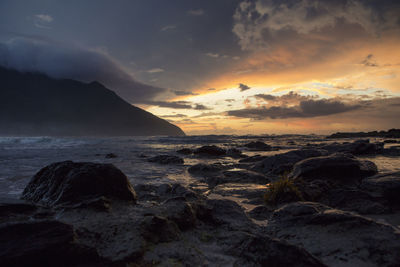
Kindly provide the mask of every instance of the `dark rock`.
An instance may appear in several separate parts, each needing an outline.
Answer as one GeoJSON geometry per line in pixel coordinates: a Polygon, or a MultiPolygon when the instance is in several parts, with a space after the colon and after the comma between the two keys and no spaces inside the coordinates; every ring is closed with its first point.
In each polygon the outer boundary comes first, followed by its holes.
{"type": "Polygon", "coordinates": [[[112,158],[116,158],[119,157],[115,154],[113,153],[110,153],[106,154],[105,158],[109,158],[108,159],[112,158]]]}
{"type": "Polygon", "coordinates": [[[77,243],[75,234],[72,226],[56,221],[32,221],[26,222],[4,224],[0,225],[0,265],[3,266],[92,266],[102,266],[101,262],[95,250],[86,247],[77,243]]]}
{"type": "Polygon", "coordinates": [[[234,148],[231,148],[227,150],[226,155],[231,157],[234,158],[243,158],[247,157],[246,155],[242,154],[242,151],[238,149],[234,148]]]}
{"type": "Polygon", "coordinates": [[[179,230],[176,224],[167,219],[163,217],[157,216],[145,216],[141,224],[142,230],[143,228],[142,235],[145,240],[156,244],[162,242],[168,242],[179,239],[179,230]]]}
{"type": "Polygon", "coordinates": [[[293,170],[289,176],[293,178],[300,178],[304,180],[325,179],[345,184],[355,184],[361,181],[361,179],[373,175],[377,173],[377,166],[372,162],[359,160],[349,154],[338,153],[327,156],[315,157],[303,160],[295,164],[293,170]]]}
{"type": "Polygon", "coordinates": [[[381,198],[385,199],[388,206],[395,207],[400,207],[400,172],[390,172],[392,173],[380,174],[364,179],[361,185],[362,189],[366,190],[375,196],[381,198]]]}
{"type": "Polygon", "coordinates": [[[272,149],[273,148],[269,145],[264,143],[265,142],[257,141],[253,141],[251,142],[244,145],[244,146],[254,151],[271,151],[272,149]]]}
{"type": "Polygon", "coordinates": [[[182,197],[176,197],[167,200],[162,206],[165,210],[164,211],[166,217],[170,220],[176,223],[181,230],[186,230],[195,226],[196,222],[196,216],[195,212],[190,204],[186,202],[186,198],[182,197]]]}
{"type": "Polygon", "coordinates": [[[36,211],[37,207],[23,200],[18,199],[0,198],[0,216],[4,216],[17,213],[29,213],[31,212],[36,211]]]}
{"type": "Polygon", "coordinates": [[[194,150],[194,154],[201,155],[206,156],[204,155],[211,156],[221,156],[226,155],[226,150],[217,146],[213,145],[206,145],[208,146],[203,146],[194,150]]]}
{"type": "Polygon", "coordinates": [[[268,156],[254,155],[256,156],[252,156],[239,160],[240,163],[251,163],[260,161],[265,159],[269,157],[268,156]]]}
{"type": "Polygon", "coordinates": [[[264,205],[261,205],[254,208],[248,212],[248,216],[254,219],[259,220],[266,220],[269,218],[273,211],[274,210],[269,207],[264,205]]]}
{"type": "Polygon", "coordinates": [[[270,266],[274,267],[285,266],[321,266],[326,266],[322,262],[302,248],[295,246],[283,241],[265,236],[264,237],[251,235],[252,234],[238,233],[233,233],[231,238],[232,242],[229,252],[234,255],[238,256],[239,258],[234,264],[234,266],[270,266]]]}
{"type": "Polygon", "coordinates": [[[385,156],[396,156],[394,157],[400,156],[400,146],[393,146],[386,149],[383,149],[382,155],[383,154],[385,156]]]}
{"type": "Polygon", "coordinates": [[[183,164],[184,162],[185,161],[181,158],[176,156],[170,155],[157,155],[159,156],[152,157],[147,160],[150,162],[151,162],[163,164],[183,164]]]}
{"type": "Polygon", "coordinates": [[[198,175],[208,175],[217,173],[225,169],[226,169],[226,167],[220,164],[208,164],[198,163],[200,164],[196,164],[188,168],[188,172],[191,174],[198,175]]]}
{"type": "Polygon", "coordinates": [[[193,153],[193,150],[188,148],[183,148],[176,151],[176,152],[180,154],[187,155],[189,155],[193,153]]]}
{"type": "Polygon", "coordinates": [[[390,225],[378,222],[366,217],[361,216],[351,212],[340,211],[318,203],[306,202],[296,202],[284,206],[274,212],[269,221],[268,228],[268,232],[275,237],[284,239],[291,244],[302,247],[312,254],[317,256],[326,264],[330,266],[339,266],[343,264],[350,266],[396,266],[400,261],[400,254],[396,252],[400,250],[400,234],[398,230],[390,225]]]}
{"type": "Polygon", "coordinates": [[[385,142],[383,143],[387,144],[400,143],[400,140],[388,139],[387,139],[383,141],[385,142]]]}
{"type": "Polygon", "coordinates": [[[331,153],[335,153],[339,152],[348,153],[355,155],[379,154],[383,152],[384,143],[370,143],[368,138],[364,140],[357,140],[351,143],[341,143],[343,144],[334,143],[327,145],[322,146],[321,149],[327,150],[331,153]]]}
{"type": "Polygon", "coordinates": [[[218,180],[220,180],[219,184],[222,183],[250,183],[265,184],[271,181],[265,176],[256,172],[251,171],[243,169],[231,169],[223,172],[223,176],[218,180]]]}
{"type": "Polygon", "coordinates": [[[296,150],[288,152],[267,157],[260,162],[256,163],[251,169],[254,171],[260,172],[266,174],[266,175],[271,174],[275,175],[282,174],[291,170],[293,165],[298,162],[304,159],[314,157],[322,156],[327,154],[326,150],[314,149],[299,149],[301,150],[296,150]]]}
{"type": "Polygon", "coordinates": [[[327,137],[328,138],[348,138],[367,137],[374,137],[393,138],[400,138],[400,129],[391,129],[387,131],[383,131],[361,132],[352,132],[348,133],[342,132],[338,132],[327,137]]]}
{"type": "Polygon", "coordinates": [[[71,161],[66,161],[52,164],[40,170],[31,180],[24,190],[22,196],[23,199],[47,206],[78,204],[85,201],[103,196],[107,198],[136,202],[136,194],[125,175],[121,171],[111,164],[85,163],[75,163],[71,161]]]}

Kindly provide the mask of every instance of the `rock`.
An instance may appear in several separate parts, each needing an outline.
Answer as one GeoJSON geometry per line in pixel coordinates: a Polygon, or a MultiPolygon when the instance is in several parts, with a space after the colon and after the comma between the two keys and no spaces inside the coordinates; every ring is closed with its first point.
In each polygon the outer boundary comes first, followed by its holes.
{"type": "Polygon", "coordinates": [[[23,200],[18,199],[0,198],[0,216],[6,216],[11,214],[20,213],[30,213],[36,211],[37,207],[23,200]]]}
{"type": "Polygon", "coordinates": [[[257,141],[253,141],[251,142],[244,145],[244,146],[254,151],[271,151],[272,149],[273,148],[269,145],[264,143],[265,142],[257,141]]]}
{"type": "Polygon", "coordinates": [[[194,150],[194,154],[206,156],[221,156],[226,155],[226,150],[217,146],[213,145],[206,145],[208,146],[203,146],[194,150]]]}
{"type": "Polygon", "coordinates": [[[157,216],[145,216],[141,223],[142,231],[142,235],[146,241],[156,244],[162,242],[168,242],[179,239],[179,230],[176,224],[163,217],[157,216]]]}
{"type": "MultiPolygon", "coordinates": [[[[262,186],[258,184],[254,184],[232,183],[221,184],[216,186],[210,190],[210,194],[213,194],[229,198],[233,196],[237,199],[241,199],[242,203],[246,203],[258,205],[264,203],[263,197],[266,191],[266,186],[262,186]]],[[[212,195],[209,196],[212,197],[212,195]]]]}
{"type": "Polygon", "coordinates": [[[234,158],[243,158],[247,157],[246,155],[242,154],[242,151],[238,149],[234,148],[229,148],[226,153],[226,155],[231,157],[234,158]]]}
{"type": "Polygon", "coordinates": [[[112,158],[116,158],[119,157],[115,154],[113,153],[110,153],[106,154],[105,158],[109,158],[108,159],[112,158]]]}
{"type": "Polygon", "coordinates": [[[264,205],[261,205],[254,208],[247,213],[249,217],[250,217],[257,220],[266,220],[269,218],[273,211],[271,208],[264,205]]]}
{"type": "Polygon", "coordinates": [[[151,162],[163,164],[183,164],[184,162],[185,161],[181,158],[176,156],[170,155],[157,155],[159,156],[152,157],[147,160],[150,162],[151,162]]]}
{"type": "Polygon", "coordinates": [[[189,155],[193,153],[193,150],[189,148],[183,148],[181,149],[180,149],[176,151],[177,153],[185,155],[189,155]]]}
{"type": "Polygon", "coordinates": [[[392,156],[390,157],[396,156],[400,156],[400,146],[393,146],[386,149],[383,149],[383,153],[381,153],[385,156],[392,156]]]}
{"type": "Polygon", "coordinates": [[[339,152],[348,153],[355,155],[379,154],[383,152],[384,143],[370,143],[369,139],[360,139],[362,140],[357,140],[351,143],[344,143],[342,144],[334,143],[322,146],[321,149],[327,150],[331,153],[335,153],[339,152]]]}
{"type": "Polygon", "coordinates": [[[226,167],[220,164],[214,163],[216,164],[210,164],[198,163],[200,164],[196,164],[188,168],[188,172],[191,174],[198,175],[208,175],[217,173],[225,169],[226,169],[226,167]]]}
{"type": "Polygon", "coordinates": [[[299,178],[304,180],[325,179],[344,184],[356,184],[366,177],[373,175],[377,173],[377,166],[372,162],[359,160],[348,154],[336,153],[331,155],[309,158],[296,163],[292,172],[288,175],[294,179],[299,178]]]}
{"type": "Polygon", "coordinates": [[[252,156],[239,160],[239,163],[251,163],[260,161],[265,159],[269,157],[268,156],[254,155],[256,156],[252,156]]]}
{"type": "Polygon", "coordinates": [[[52,164],[40,170],[31,180],[24,190],[22,196],[23,199],[47,206],[52,206],[78,204],[84,201],[97,198],[102,196],[107,198],[135,202],[136,200],[136,194],[125,175],[121,171],[111,164],[104,164],[81,162],[83,163],[75,163],[71,161],[65,161],[52,164]]]}
{"type": "Polygon", "coordinates": [[[238,169],[234,168],[236,169],[232,169],[224,171],[223,172],[223,177],[220,178],[220,180],[219,184],[224,183],[248,183],[265,184],[271,181],[265,176],[256,172],[251,171],[243,169],[238,169]]]}
{"type": "Polygon", "coordinates": [[[369,192],[378,198],[382,198],[386,200],[385,204],[391,207],[395,207],[400,208],[400,172],[390,172],[392,173],[380,174],[367,178],[362,181],[361,188],[369,192]]]}
{"type": "Polygon", "coordinates": [[[297,202],[288,204],[275,211],[269,221],[267,232],[275,237],[284,239],[291,244],[302,247],[312,254],[319,257],[323,262],[329,266],[397,266],[400,261],[400,255],[398,252],[400,248],[400,232],[395,228],[387,224],[377,222],[369,218],[361,216],[351,212],[340,211],[318,203],[306,202],[297,202]]]}
{"type": "Polygon", "coordinates": [[[56,221],[32,221],[28,222],[20,222],[4,224],[0,224],[0,265],[3,266],[93,266],[102,266],[99,257],[94,249],[90,249],[78,243],[72,226],[56,221]]]}
{"type": "Polygon", "coordinates": [[[186,198],[182,197],[177,197],[169,199],[163,203],[162,208],[163,206],[165,216],[170,220],[177,224],[178,227],[183,231],[191,228],[195,226],[196,222],[196,215],[194,210],[190,204],[186,202],[186,198]]]}
{"type": "Polygon", "coordinates": [[[230,253],[239,257],[232,266],[272,266],[276,267],[283,266],[302,266],[306,267],[317,266],[321,267],[326,266],[322,262],[302,248],[287,243],[287,242],[265,236],[260,236],[243,233],[233,233],[229,240],[231,240],[231,245],[229,249],[230,253]]]}
{"type": "Polygon", "coordinates": [[[384,140],[384,143],[387,144],[400,143],[400,141],[399,140],[391,139],[388,139],[384,140]]]}
{"type": "Polygon", "coordinates": [[[328,138],[348,138],[367,137],[374,137],[393,138],[400,138],[400,129],[391,129],[387,131],[383,131],[361,132],[352,132],[348,133],[342,132],[338,132],[327,137],[328,138]]]}
{"type": "Polygon", "coordinates": [[[258,162],[250,169],[254,171],[260,172],[267,175],[274,175],[283,174],[286,172],[290,172],[294,164],[304,159],[314,157],[322,156],[327,154],[326,150],[314,149],[299,149],[301,150],[296,150],[288,152],[267,157],[260,162],[258,162]]]}

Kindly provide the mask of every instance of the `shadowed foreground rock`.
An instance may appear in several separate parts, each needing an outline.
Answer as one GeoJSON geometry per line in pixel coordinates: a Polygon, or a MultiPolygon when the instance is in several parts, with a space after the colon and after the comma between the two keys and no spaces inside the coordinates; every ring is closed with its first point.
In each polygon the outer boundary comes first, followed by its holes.
{"type": "Polygon", "coordinates": [[[101,164],[84,162],[80,163],[75,163],[71,161],[66,161],[52,164],[40,170],[31,180],[23,192],[22,199],[47,206],[51,206],[77,204],[90,200],[102,197],[127,201],[136,201],[136,194],[126,177],[122,172],[111,164],[101,164]]]}

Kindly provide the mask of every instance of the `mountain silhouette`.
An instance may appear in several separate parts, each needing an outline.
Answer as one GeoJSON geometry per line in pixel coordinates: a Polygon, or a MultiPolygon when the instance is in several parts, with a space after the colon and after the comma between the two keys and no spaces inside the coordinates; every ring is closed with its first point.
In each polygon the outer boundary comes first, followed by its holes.
{"type": "Polygon", "coordinates": [[[0,135],[36,136],[40,135],[71,136],[121,136],[176,135],[180,136],[185,135],[180,128],[144,110],[129,104],[112,91],[97,82],[85,83],[69,79],[55,79],[39,73],[24,73],[9,69],[0,67],[0,135]]]}

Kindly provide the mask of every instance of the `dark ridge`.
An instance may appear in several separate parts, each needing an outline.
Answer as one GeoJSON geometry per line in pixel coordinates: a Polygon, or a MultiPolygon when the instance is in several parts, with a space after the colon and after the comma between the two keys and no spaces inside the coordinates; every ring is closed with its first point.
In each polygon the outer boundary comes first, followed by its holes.
{"type": "Polygon", "coordinates": [[[348,138],[367,137],[373,137],[392,138],[400,138],[400,129],[391,129],[387,131],[383,131],[359,132],[338,132],[331,135],[326,138],[348,138]]]}
{"type": "Polygon", "coordinates": [[[35,136],[39,135],[72,136],[104,136],[175,135],[184,136],[184,132],[178,127],[152,114],[130,104],[125,101],[112,91],[108,89],[98,82],[84,83],[68,79],[54,79],[39,73],[23,73],[13,70],[0,67],[0,135],[35,136]]]}

